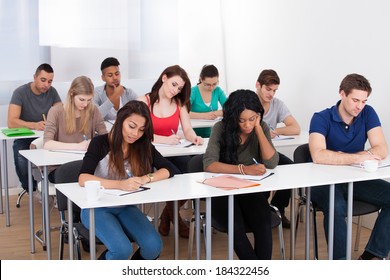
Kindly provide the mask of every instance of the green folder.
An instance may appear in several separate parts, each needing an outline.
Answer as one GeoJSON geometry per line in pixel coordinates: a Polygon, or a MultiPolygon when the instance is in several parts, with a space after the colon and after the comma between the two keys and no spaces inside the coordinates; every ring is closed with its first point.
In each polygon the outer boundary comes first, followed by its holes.
{"type": "Polygon", "coordinates": [[[34,135],[35,133],[35,132],[27,128],[7,128],[9,129],[4,129],[3,128],[2,133],[9,137],[23,136],[27,136],[34,135]]]}

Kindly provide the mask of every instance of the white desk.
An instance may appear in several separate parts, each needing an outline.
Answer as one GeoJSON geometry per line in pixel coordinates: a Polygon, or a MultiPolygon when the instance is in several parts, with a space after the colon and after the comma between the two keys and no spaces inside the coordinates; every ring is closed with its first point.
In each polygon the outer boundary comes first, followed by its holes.
{"type": "MultiPolygon", "coordinates": [[[[165,180],[148,184],[152,188],[148,191],[132,194],[127,196],[117,197],[106,195],[99,201],[94,203],[90,203],[86,201],[84,188],[79,187],[78,183],[68,184],[60,184],[55,186],[68,198],[69,206],[73,200],[80,208],[86,209],[90,209],[90,222],[91,226],[90,235],[90,239],[94,240],[95,236],[94,227],[94,208],[116,206],[132,204],[147,203],[176,200],[197,199],[206,197],[206,227],[208,227],[206,241],[206,258],[211,259],[211,213],[211,198],[219,196],[229,196],[229,225],[228,234],[229,238],[228,255],[229,259],[233,259],[233,196],[239,194],[268,191],[274,191],[282,189],[293,189],[311,186],[330,185],[334,188],[334,184],[350,182],[350,196],[348,200],[348,220],[347,259],[350,259],[352,238],[352,182],[379,179],[390,178],[390,167],[380,169],[374,173],[369,173],[357,167],[347,166],[321,165],[310,163],[287,165],[279,166],[274,170],[275,174],[261,181],[261,185],[257,187],[226,191],[204,185],[196,182],[212,175],[209,173],[190,173],[176,176],[172,178],[165,180]]],[[[333,245],[333,235],[329,233],[329,258],[332,259],[333,245]]],[[[94,242],[91,240],[91,258],[95,258],[95,253],[94,242]]],[[[309,241],[308,243],[309,231],[307,226],[306,237],[306,246],[308,251],[309,241]]],[[[330,232],[333,233],[333,218],[329,219],[330,227],[330,232]]],[[[331,204],[334,199],[334,193],[331,192],[331,204]]],[[[334,210],[333,203],[330,208],[334,210]]],[[[70,218],[72,214],[68,213],[70,218]]],[[[309,217],[307,216],[307,224],[309,217]]]]}
{"type": "Polygon", "coordinates": [[[30,221],[30,231],[31,253],[35,253],[34,230],[33,198],[32,173],[32,164],[38,167],[43,167],[42,196],[43,220],[43,224],[44,238],[46,242],[47,249],[48,259],[51,259],[51,249],[50,226],[50,213],[48,207],[48,166],[55,165],[60,165],[69,162],[83,159],[84,154],[69,153],[61,152],[53,152],[43,149],[34,149],[30,150],[23,150],[19,153],[24,156],[29,162],[28,166],[29,178],[29,199],[30,221]]]}
{"type": "Polygon", "coordinates": [[[218,118],[214,120],[200,119],[190,119],[192,128],[206,128],[211,127],[215,126],[213,125],[222,119],[218,118]]]}
{"type": "Polygon", "coordinates": [[[206,150],[208,144],[209,138],[204,138],[203,137],[204,141],[203,145],[193,145],[189,147],[177,148],[179,147],[172,147],[168,145],[155,145],[156,149],[161,153],[161,155],[165,157],[178,156],[193,155],[204,154],[206,150]]]}
{"type": "MultiPolygon", "coordinates": [[[[111,207],[125,205],[150,203],[170,201],[175,201],[202,198],[206,197],[210,201],[210,197],[226,195],[227,192],[195,182],[205,177],[204,173],[187,173],[189,174],[177,175],[169,179],[151,183],[146,185],[151,189],[146,191],[123,196],[115,196],[104,194],[98,202],[90,203],[86,199],[85,189],[79,186],[78,183],[62,184],[57,184],[54,186],[68,198],[68,214],[69,228],[72,228],[72,207],[69,207],[72,201],[83,209],[89,209],[90,213],[90,253],[91,259],[95,259],[95,231],[94,208],[105,207],[111,207]]],[[[69,244],[72,244],[73,235],[69,235],[69,244]]],[[[73,254],[71,245],[69,247],[71,257],[73,254]]],[[[207,209],[207,213],[211,213],[211,209],[207,209]]],[[[175,253],[177,246],[175,239],[175,253]]]]}
{"type": "MultiPolygon", "coordinates": [[[[9,227],[10,225],[9,198],[9,194],[8,175],[8,168],[7,161],[8,163],[7,148],[7,140],[14,140],[26,138],[34,138],[43,136],[43,131],[35,131],[34,129],[35,135],[25,136],[9,137],[5,135],[0,131],[1,149],[1,177],[0,200],[0,213],[3,214],[3,205],[2,190],[4,187],[5,193],[5,202],[6,222],[6,226],[9,227]]],[[[7,128],[8,127],[1,127],[0,130],[7,128]]]]}
{"type": "Polygon", "coordinates": [[[272,142],[275,148],[286,147],[290,147],[295,148],[299,146],[300,145],[308,143],[309,135],[310,134],[306,131],[301,131],[301,134],[297,135],[292,135],[293,139],[272,140],[272,142]]]}

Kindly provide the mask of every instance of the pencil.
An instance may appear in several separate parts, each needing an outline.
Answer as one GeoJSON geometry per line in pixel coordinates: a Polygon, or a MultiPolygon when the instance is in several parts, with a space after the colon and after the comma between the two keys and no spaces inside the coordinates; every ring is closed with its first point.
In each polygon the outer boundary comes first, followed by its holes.
{"type": "Polygon", "coordinates": [[[46,122],[46,117],[44,113],[42,113],[42,117],[44,122],[46,122]]]}

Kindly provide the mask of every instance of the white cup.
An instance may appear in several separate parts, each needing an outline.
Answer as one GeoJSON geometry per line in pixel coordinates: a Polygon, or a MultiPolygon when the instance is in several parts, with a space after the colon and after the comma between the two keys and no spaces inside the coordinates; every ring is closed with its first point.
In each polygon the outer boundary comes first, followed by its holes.
{"type": "Polygon", "coordinates": [[[374,172],[378,170],[379,162],[380,161],[374,160],[367,160],[362,163],[363,168],[368,172],[374,172]]]}
{"type": "Polygon", "coordinates": [[[98,201],[102,194],[104,189],[101,185],[100,181],[92,180],[85,182],[86,195],[87,201],[91,202],[95,202],[98,201]]]}

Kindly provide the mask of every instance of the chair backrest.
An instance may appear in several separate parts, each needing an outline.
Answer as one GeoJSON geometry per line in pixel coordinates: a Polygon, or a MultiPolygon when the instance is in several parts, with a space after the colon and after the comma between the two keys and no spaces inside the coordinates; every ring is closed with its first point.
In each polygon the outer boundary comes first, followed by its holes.
{"type": "Polygon", "coordinates": [[[39,137],[34,140],[30,143],[30,149],[43,149],[43,136],[41,137],[39,137]]]}
{"type": "MultiPolygon", "coordinates": [[[[55,182],[56,184],[65,183],[69,183],[78,182],[79,173],[82,165],[83,160],[76,160],[78,161],[74,161],[66,163],[60,166],[56,169],[55,176],[55,182]]],[[[58,210],[61,211],[66,211],[67,209],[67,200],[66,196],[61,193],[60,191],[56,190],[57,198],[58,210]]],[[[74,204],[73,205],[73,209],[74,213],[78,212],[79,213],[81,212],[80,208],[74,204]]]]}
{"type": "Polygon", "coordinates": [[[312,160],[309,148],[309,144],[306,143],[301,145],[296,148],[293,155],[294,159],[294,163],[299,163],[312,162],[312,160]]]}
{"type": "Polygon", "coordinates": [[[203,154],[199,154],[201,155],[196,155],[192,157],[188,163],[188,172],[192,173],[195,172],[202,172],[204,171],[203,166],[203,154]]]}

